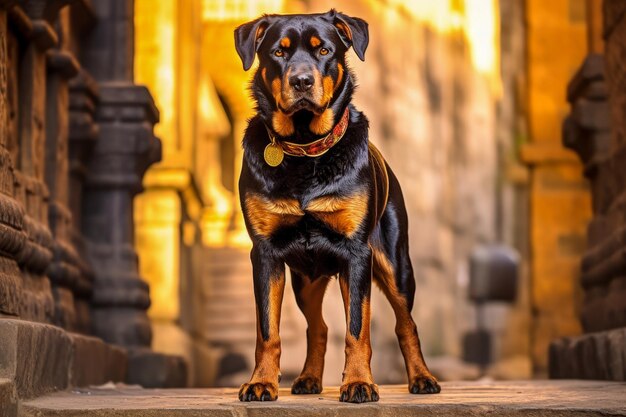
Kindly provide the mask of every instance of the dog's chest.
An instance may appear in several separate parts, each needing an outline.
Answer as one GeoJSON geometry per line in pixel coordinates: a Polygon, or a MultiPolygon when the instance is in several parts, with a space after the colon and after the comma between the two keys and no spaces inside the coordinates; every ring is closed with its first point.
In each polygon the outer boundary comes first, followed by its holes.
{"type": "Polygon", "coordinates": [[[303,205],[296,199],[283,198],[275,199],[258,194],[249,193],[245,196],[244,203],[248,221],[255,234],[264,238],[269,238],[278,230],[285,227],[297,227],[306,217],[310,217],[336,232],[350,239],[358,231],[367,214],[368,196],[366,192],[359,192],[346,196],[322,196],[314,199],[303,205]]]}

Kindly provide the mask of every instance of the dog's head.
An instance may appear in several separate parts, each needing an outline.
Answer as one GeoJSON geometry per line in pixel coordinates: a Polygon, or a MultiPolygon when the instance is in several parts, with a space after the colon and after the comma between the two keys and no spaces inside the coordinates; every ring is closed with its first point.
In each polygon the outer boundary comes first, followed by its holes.
{"type": "Polygon", "coordinates": [[[253,91],[261,112],[278,135],[288,137],[294,133],[294,118],[306,120],[310,131],[315,135],[322,135],[332,130],[338,111],[332,107],[339,97],[351,94],[352,86],[344,55],[351,46],[362,61],[368,44],[368,27],[365,21],[332,10],[323,14],[297,15],[267,15],[242,25],[235,30],[235,44],[245,71],[251,68],[256,54],[259,59],[259,66],[253,82],[253,91]]]}

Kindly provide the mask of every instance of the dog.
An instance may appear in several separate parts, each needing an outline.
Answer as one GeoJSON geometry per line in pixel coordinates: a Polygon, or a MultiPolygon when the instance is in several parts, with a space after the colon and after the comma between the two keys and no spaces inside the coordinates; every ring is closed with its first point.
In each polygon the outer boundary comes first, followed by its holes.
{"type": "Polygon", "coordinates": [[[256,363],[250,382],[242,384],[239,394],[240,401],[265,401],[278,399],[280,347],[279,327],[285,280],[285,264],[289,267],[297,304],[307,320],[307,353],[303,370],[292,386],[292,394],[319,394],[322,390],[322,377],[327,339],[327,327],[322,316],[322,300],[330,279],[338,277],[346,315],[345,363],[339,401],[357,403],[379,401],[379,392],[371,374],[370,299],[372,280],[380,287],[391,304],[396,318],[395,328],[407,370],[409,392],[416,394],[439,393],[440,386],[425,364],[416,327],[411,315],[414,300],[415,282],[409,252],[407,213],[399,183],[380,153],[368,140],[368,119],[351,104],[356,79],[345,61],[350,46],[362,61],[369,41],[368,23],[333,10],[326,13],[301,15],[266,15],[235,28],[235,47],[247,72],[258,55],[259,65],[250,84],[257,112],[249,121],[243,140],[243,162],[239,185],[239,193],[246,227],[252,241],[251,257],[257,317],[256,363]]]}

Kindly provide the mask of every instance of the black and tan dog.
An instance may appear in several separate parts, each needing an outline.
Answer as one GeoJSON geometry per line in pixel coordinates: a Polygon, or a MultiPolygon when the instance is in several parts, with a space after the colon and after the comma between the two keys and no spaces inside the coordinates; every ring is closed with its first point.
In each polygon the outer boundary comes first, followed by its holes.
{"type": "Polygon", "coordinates": [[[243,140],[244,159],[239,188],[246,225],[253,242],[251,256],[257,312],[256,364],[251,380],[240,388],[239,397],[242,401],[276,400],[278,391],[280,352],[279,326],[285,279],[285,263],[290,269],[297,303],[307,320],[307,355],[303,370],[292,386],[293,394],[313,394],[322,392],[322,377],[327,339],[327,327],[322,316],[322,300],[330,278],[338,276],[346,314],[345,365],[339,400],[359,403],[378,400],[378,390],[371,375],[370,316],[370,298],[372,278],[386,295],[396,315],[396,332],[405,361],[411,393],[437,393],[441,389],[424,362],[416,327],[411,315],[414,300],[415,284],[408,248],[407,216],[399,183],[379,152],[368,140],[368,120],[350,103],[354,87],[354,77],[346,64],[345,55],[351,45],[362,61],[368,44],[368,26],[366,22],[331,10],[327,13],[306,15],[266,15],[235,29],[235,42],[245,70],[250,69],[257,54],[259,67],[252,81],[252,92],[257,104],[257,113],[250,121],[243,140]]]}

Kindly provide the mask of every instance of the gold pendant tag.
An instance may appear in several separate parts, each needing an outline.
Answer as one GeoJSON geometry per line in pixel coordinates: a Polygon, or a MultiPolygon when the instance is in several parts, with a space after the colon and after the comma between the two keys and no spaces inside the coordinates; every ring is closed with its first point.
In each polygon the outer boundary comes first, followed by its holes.
{"type": "Polygon", "coordinates": [[[274,142],[270,142],[266,147],[264,151],[264,157],[265,161],[269,166],[274,167],[280,165],[284,158],[284,153],[282,147],[274,142]]]}

